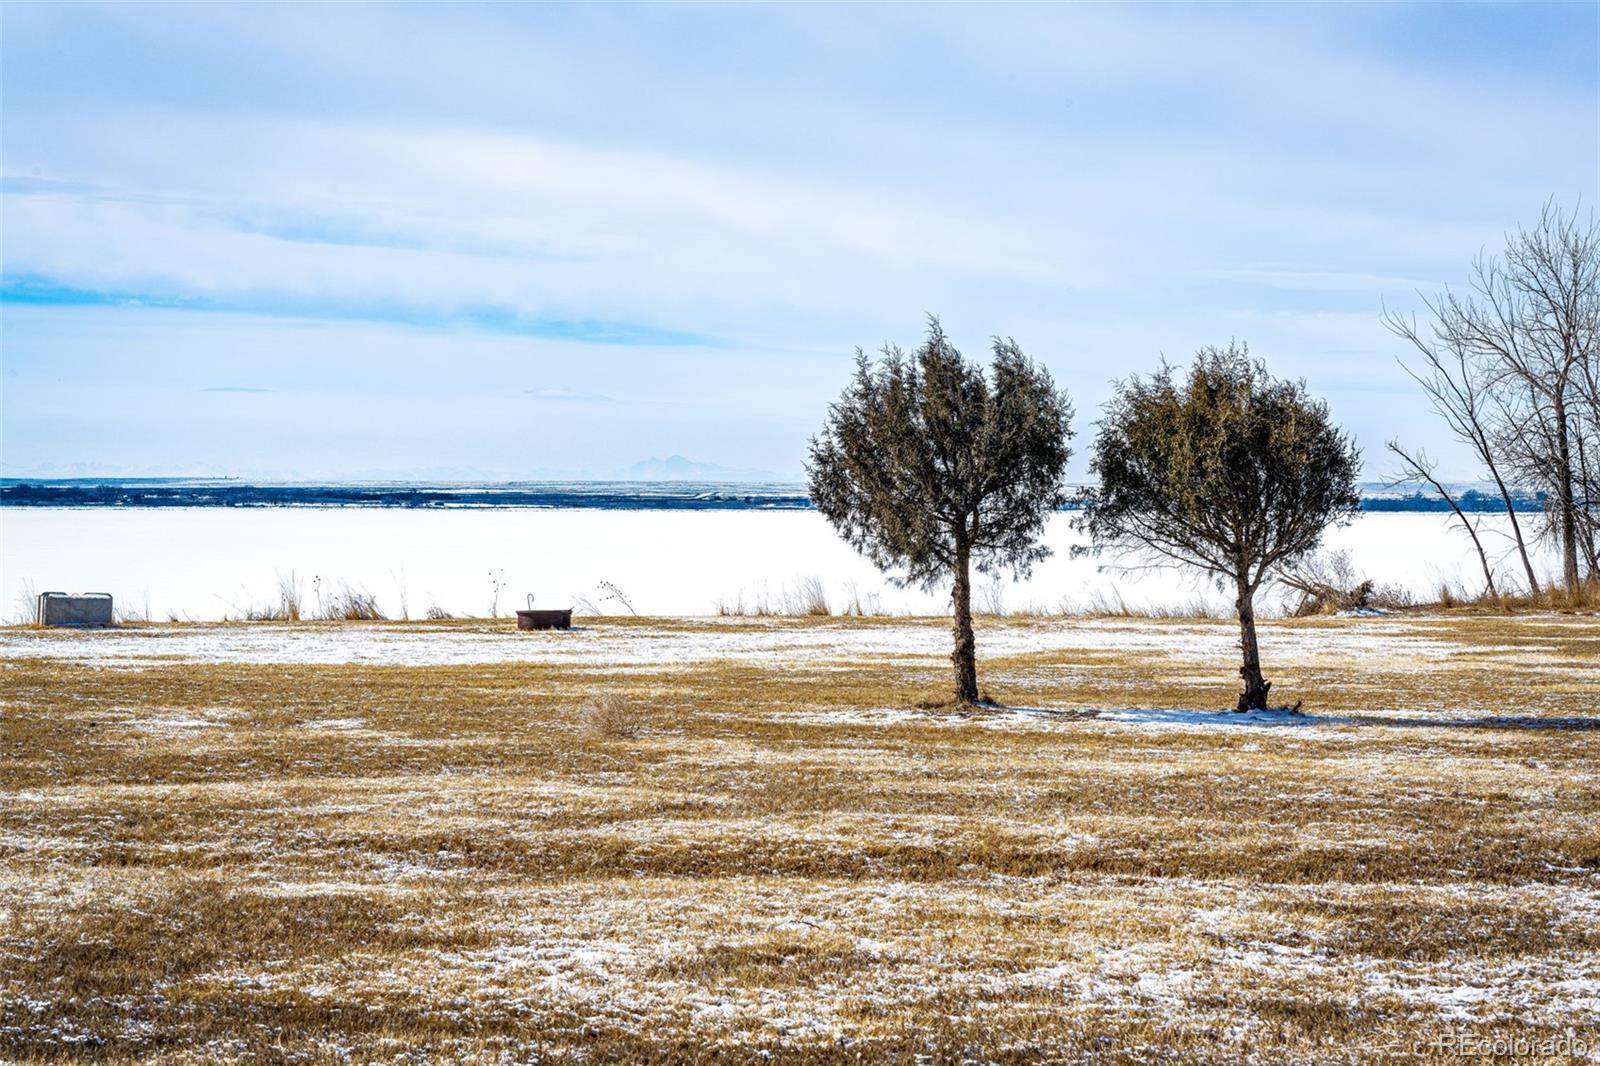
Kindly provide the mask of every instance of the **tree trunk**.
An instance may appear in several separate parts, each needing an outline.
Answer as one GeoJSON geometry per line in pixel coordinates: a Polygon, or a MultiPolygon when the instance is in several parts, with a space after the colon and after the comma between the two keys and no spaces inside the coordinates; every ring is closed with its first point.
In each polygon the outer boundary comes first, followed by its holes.
{"type": "Polygon", "coordinates": [[[978,691],[975,658],[975,642],[971,612],[970,555],[966,544],[958,545],[952,595],[954,648],[952,654],[955,673],[956,700],[962,704],[972,704],[978,701],[978,691]]]}
{"type": "Polygon", "coordinates": [[[1496,466],[1491,461],[1488,466],[1499,491],[1506,510],[1516,544],[1529,586],[1530,595],[1538,596],[1539,586],[1528,552],[1512,497],[1496,466]]]}
{"type": "Polygon", "coordinates": [[[1241,646],[1243,661],[1240,671],[1244,684],[1244,690],[1239,697],[1236,710],[1242,712],[1266,708],[1270,684],[1262,677],[1256,631],[1253,602],[1254,590],[1243,580],[1238,580],[1237,610],[1241,633],[1241,646]]]}
{"type": "Polygon", "coordinates": [[[1577,437],[1578,451],[1576,467],[1582,474],[1581,480],[1575,491],[1575,496],[1584,501],[1582,508],[1578,508],[1579,540],[1587,570],[1584,581],[1592,582],[1600,577],[1600,546],[1596,543],[1595,502],[1600,499],[1600,492],[1596,483],[1595,457],[1586,454],[1585,437],[1581,430],[1577,437]]]}
{"type": "Polygon", "coordinates": [[[1553,405],[1557,448],[1560,533],[1564,584],[1568,590],[1576,590],[1580,583],[1579,576],[1577,546],[1576,509],[1568,425],[1564,400],[1560,391],[1565,385],[1564,381],[1558,386],[1553,405]]]}

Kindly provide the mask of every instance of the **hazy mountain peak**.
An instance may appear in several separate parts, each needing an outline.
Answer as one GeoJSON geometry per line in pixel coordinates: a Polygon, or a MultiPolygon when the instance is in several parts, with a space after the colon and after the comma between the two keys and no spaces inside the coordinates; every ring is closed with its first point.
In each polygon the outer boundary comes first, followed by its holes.
{"type": "Polygon", "coordinates": [[[778,480],[777,476],[768,471],[729,467],[712,463],[696,461],[676,453],[664,458],[652,457],[635,463],[623,471],[623,476],[630,480],[683,481],[767,481],[778,480]]]}

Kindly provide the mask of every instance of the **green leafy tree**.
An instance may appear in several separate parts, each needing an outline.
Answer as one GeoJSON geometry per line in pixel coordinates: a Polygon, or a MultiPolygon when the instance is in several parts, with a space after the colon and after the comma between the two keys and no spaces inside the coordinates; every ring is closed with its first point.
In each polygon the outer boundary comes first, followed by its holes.
{"type": "Polygon", "coordinates": [[[971,569],[991,573],[1006,569],[1021,577],[1050,550],[1038,541],[1047,517],[1066,503],[1064,480],[1072,409],[1067,395],[1010,340],[995,339],[989,375],[965,360],[932,317],[926,340],[913,354],[887,346],[875,364],[858,348],[856,375],[839,400],[830,406],[824,430],[811,441],[808,472],[811,499],[844,539],[900,584],[931,588],[945,580],[952,581],[955,693],[961,704],[979,700],[971,606],[971,569]]]}
{"type": "Polygon", "coordinates": [[[1271,575],[1316,548],[1327,526],[1348,520],[1358,510],[1359,451],[1331,421],[1325,404],[1308,396],[1303,383],[1274,379],[1243,345],[1224,349],[1202,348],[1186,378],[1177,381],[1166,364],[1147,380],[1134,377],[1119,384],[1101,422],[1091,467],[1098,483],[1086,492],[1081,523],[1097,546],[1136,551],[1158,565],[1176,564],[1198,568],[1233,586],[1241,632],[1243,690],[1237,710],[1266,709],[1270,684],[1262,676],[1254,613],[1255,594],[1271,575]]]}

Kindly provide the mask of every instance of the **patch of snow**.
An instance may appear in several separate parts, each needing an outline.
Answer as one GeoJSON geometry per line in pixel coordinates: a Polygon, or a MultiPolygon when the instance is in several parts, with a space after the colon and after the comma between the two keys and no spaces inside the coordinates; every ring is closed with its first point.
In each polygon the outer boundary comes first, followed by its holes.
{"type": "MultiPolygon", "coordinates": [[[[693,662],[730,661],[831,666],[877,656],[948,660],[950,635],[939,620],[804,623],[772,619],[699,619],[671,625],[581,625],[568,632],[519,633],[506,623],[454,626],[396,623],[247,623],[69,632],[12,629],[0,633],[0,658],[57,658],[122,668],[153,659],[251,664],[372,665],[432,666],[522,662],[601,667],[677,667],[693,662]]],[[[980,662],[1020,655],[1082,651],[1146,651],[1180,661],[1229,662],[1236,656],[1236,629],[1228,624],[1167,621],[1054,619],[982,626],[977,640],[980,662]]],[[[1323,627],[1267,631],[1262,642],[1275,661],[1315,658],[1359,658],[1393,653],[1399,646],[1412,658],[1435,659],[1488,650],[1427,636],[1393,623],[1360,627],[1323,627]]]]}
{"type": "Polygon", "coordinates": [[[342,718],[316,719],[303,722],[304,728],[319,730],[355,730],[364,729],[367,724],[364,719],[357,717],[342,718]]]}
{"type": "Polygon", "coordinates": [[[1118,709],[1099,711],[1098,719],[1128,725],[1191,730],[1204,730],[1220,728],[1275,729],[1304,729],[1327,726],[1345,726],[1355,724],[1354,719],[1342,716],[1313,715],[1284,709],[1253,710],[1245,712],[1174,709],[1118,709]]]}

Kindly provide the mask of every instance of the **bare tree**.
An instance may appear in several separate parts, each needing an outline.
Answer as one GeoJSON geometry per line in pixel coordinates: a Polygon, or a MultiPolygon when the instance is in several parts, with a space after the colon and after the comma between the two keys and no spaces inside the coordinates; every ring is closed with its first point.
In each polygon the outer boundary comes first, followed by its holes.
{"type": "Polygon", "coordinates": [[[1447,289],[1429,303],[1436,347],[1482,373],[1477,383],[1495,412],[1489,447],[1500,469],[1540,486],[1546,492],[1549,527],[1561,555],[1563,583],[1573,589],[1581,581],[1580,559],[1595,573],[1594,526],[1596,440],[1587,430],[1586,384],[1593,379],[1600,325],[1600,228],[1591,214],[1585,222],[1551,202],[1546,203],[1535,226],[1510,234],[1502,255],[1480,255],[1474,260],[1465,295],[1447,289]]]}
{"type": "MultiPolygon", "coordinates": [[[[1539,586],[1516,509],[1514,495],[1508,487],[1495,444],[1501,435],[1493,422],[1494,408],[1486,394],[1494,375],[1493,366],[1474,356],[1454,333],[1440,326],[1446,319],[1435,302],[1423,297],[1435,319],[1430,337],[1420,333],[1415,316],[1404,316],[1385,308],[1382,320],[1391,331],[1414,346],[1423,358],[1423,369],[1417,372],[1400,359],[1401,366],[1423,388],[1433,407],[1460,441],[1470,446],[1496,486],[1506,513],[1530,592],[1536,594],[1539,586]]],[[[1454,499],[1433,476],[1433,468],[1423,453],[1413,456],[1403,451],[1397,441],[1390,441],[1387,448],[1400,458],[1411,480],[1426,480],[1445,500],[1471,533],[1484,567],[1491,594],[1495,593],[1484,548],[1454,499]]]]}

